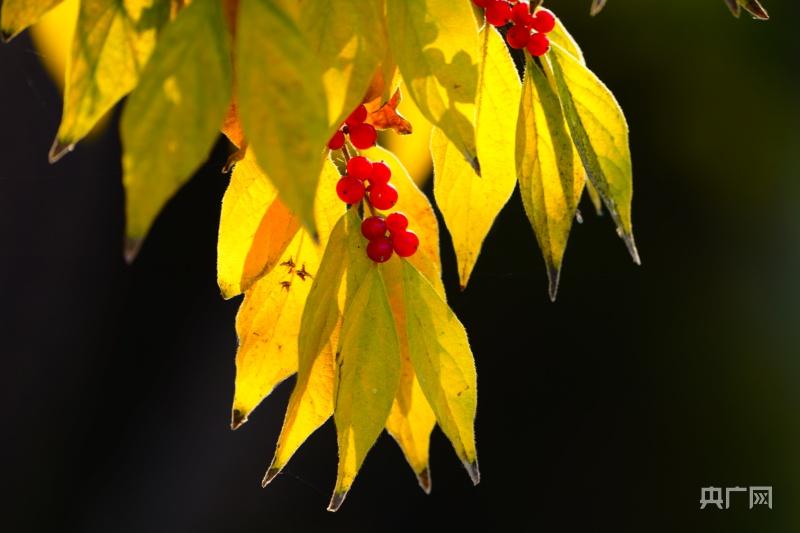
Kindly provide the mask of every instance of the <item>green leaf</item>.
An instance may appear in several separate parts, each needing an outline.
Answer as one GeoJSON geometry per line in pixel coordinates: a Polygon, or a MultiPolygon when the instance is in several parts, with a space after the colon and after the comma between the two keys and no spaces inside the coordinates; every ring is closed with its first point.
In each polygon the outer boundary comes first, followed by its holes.
{"type": "Polygon", "coordinates": [[[634,261],[639,265],[640,261],[632,232],[631,207],[633,188],[628,126],[623,113],[612,93],[590,70],[571,55],[554,44],[549,55],[552,74],[574,143],[590,181],[599,194],[616,224],[620,235],[624,240],[634,261]]]}
{"type": "Polygon", "coordinates": [[[514,138],[519,108],[520,88],[519,76],[502,38],[495,28],[487,24],[481,33],[481,72],[477,104],[477,147],[482,173],[480,177],[458,150],[438,128],[433,131],[431,142],[431,152],[434,164],[434,191],[437,205],[441,211],[452,239],[457,258],[461,289],[465,288],[478,257],[483,243],[497,215],[510,198],[516,184],[515,149],[514,138]]]}
{"type": "Polygon", "coordinates": [[[345,312],[336,360],[335,404],[334,415],[337,431],[339,451],[339,462],[336,486],[328,509],[334,511],[339,508],[351,486],[368,452],[384,428],[393,403],[400,379],[400,348],[393,318],[379,268],[373,265],[365,274],[358,289],[348,303],[345,312]]]}
{"type": "Polygon", "coordinates": [[[452,444],[475,484],[480,481],[475,444],[474,423],[477,406],[477,374],[465,329],[444,300],[425,277],[407,261],[403,261],[403,286],[406,317],[406,327],[410,357],[422,390],[435,414],[439,425],[452,444]]]}
{"type": "Polygon", "coordinates": [[[309,46],[319,60],[322,70],[322,77],[327,96],[329,126],[338,127],[362,101],[375,71],[385,56],[386,50],[386,31],[382,9],[382,2],[378,0],[315,0],[306,4],[299,22],[307,36],[309,46]]]}
{"type": "Polygon", "coordinates": [[[175,20],[166,27],[137,87],[130,97],[122,116],[121,129],[123,148],[123,166],[128,220],[127,235],[133,251],[145,235],[162,206],[206,159],[216,139],[230,100],[231,70],[227,31],[224,24],[220,3],[215,0],[196,0],[180,12],[175,20]]]}
{"type": "Polygon", "coordinates": [[[8,41],[39,20],[43,15],[62,2],[62,0],[4,0],[0,12],[0,32],[4,41],[8,41]]]}
{"type": "Polygon", "coordinates": [[[136,86],[141,73],[156,45],[157,34],[169,16],[169,2],[165,0],[82,0],[67,69],[62,120],[50,153],[50,161],[54,162],[71,150],[73,145],[87,135],[101,117],[136,86]]]}
{"type": "Polygon", "coordinates": [[[580,161],[577,157],[567,130],[558,96],[551,87],[541,69],[529,58],[526,65],[522,96],[520,103],[520,118],[517,129],[517,171],[524,208],[534,230],[547,267],[551,300],[555,300],[557,292],[564,252],[584,185],[584,173],[580,161]]]}
{"type": "Polygon", "coordinates": [[[478,46],[476,22],[469,2],[445,0],[387,0],[388,33],[390,46],[409,93],[425,117],[435,126],[440,128],[476,169],[479,169],[474,126],[478,76],[477,56],[478,46]]]}
{"type": "Polygon", "coordinates": [[[335,128],[330,126],[320,63],[305,35],[281,7],[268,0],[242,0],[239,7],[236,44],[237,101],[239,115],[247,138],[258,160],[278,190],[284,203],[297,215],[312,234],[316,234],[313,205],[316,188],[327,142],[335,128]]]}

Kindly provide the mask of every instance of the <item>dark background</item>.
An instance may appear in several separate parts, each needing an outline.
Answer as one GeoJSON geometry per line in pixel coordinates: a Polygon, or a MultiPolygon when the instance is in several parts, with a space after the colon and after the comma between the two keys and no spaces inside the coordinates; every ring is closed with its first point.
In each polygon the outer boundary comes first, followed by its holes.
{"type": "Polygon", "coordinates": [[[233,323],[238,301],[223,302],[215,285],[215,243],[220,201],[228,178],[219,173],[228,149],[221,143],[208,164],[162,213],[133,267],[122,261],[123,201],[115,127],[51,167],[45,158],[60,117],[60,98],[26,35],[0,48],[0,453],[2,531],[174,532],[302,530],[355,531],[475,527],[571,532],[583,528],[623,531],[797,531],[800,526],[800,348],[800,218],[797,205],[800,173],[800,56],[795,27],[800,11],[797,2],[765,0],[774,19],[768,23],[732,19],[721,0],[611,1],[605,13],[590,20],[587,1],[551,1],[583,46],[591,66],[614,91],[630,119],[635,173],[634,222],[644,266],[634,267],[607,217],[597,219],[585,205],[585,223],[573,231],[557,304],[548,303],[542,259],[516,196],[491,232],[468,291],[458,294],[452,248],[444,235],[443,258],[451,303],[470,331],[481,385],[477,426],[483,482],[474,489],[441,433],[435,432],[432,445],[433,495],[425,497],[391,438],[381,436],[340,513],[325,512],[336,471],[335,435],[330,422],[303,447],[282,476],[264,491],[259,486],[279,431],[290,386],[283,384],[236,433],[229,430],[236,344],[233,323]],[[730,511],[698,510],[701,486],[773,485],[775,509],[747,509],[746,495],[737,494],[730,511]]]}

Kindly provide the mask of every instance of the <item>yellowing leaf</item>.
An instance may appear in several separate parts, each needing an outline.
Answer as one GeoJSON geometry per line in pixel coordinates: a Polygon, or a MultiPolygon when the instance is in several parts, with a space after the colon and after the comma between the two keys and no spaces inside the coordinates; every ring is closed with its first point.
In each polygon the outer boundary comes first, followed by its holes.
{"type": "Polygon", "coordinates": [[[430,179],[432,168],[432,162],[429,149],[432,127],[430,123],[422,114],[412,99],[404,98],[399,110],[404,118],[413,126],[413,132],[408,135],[397,135],[392,132],[382,132],[381,137],[381,144],[391,151],[404,166],[415,183],[420,187],[430,179]]]}
{"type": "Polygon", "coordinates": [[[299,218],[312,235],[316,233],[313,208],[315,192],[327,142],[335,127],[329,127],[328,109],[320,64],[305,35],[281,7],[269,0],[240,0],[236,39],[237,109],[248,141],[262,167],[278,190],[282,200],[299,218]]]}
{"type": "Polygon", "coordinates": [[[389,41],[393,54],[409,93],[421,111],[433,125],[443,130],[474,167],[478,168],[474,123],[475,117],[475,103],[478,77],[477,56],[478,45],[476,22],[469,2],[445,0],[387,0],[387,18],[389,41]]]}
{"type": "MultiPolygon", "coordinates": [[[[338,127],[362,101],[375,71],[385,55],[386,39],[381,0],[314,0],[307,3],[299,20],[306,33],[309,46],[320,62],[322,69],[322,77],[327,97],[329,126],[338,127]]],[[[314,101],[305,105],[317,105],[314,101]]]]}
{"type": "Polygon", "coordinates": [[[335,405],[334,416],[337,430],[339,457],[336,486],[328,509],[334,511],[339,508],[351,486],[368,452],[383,429],[390,411],[400,379],[400,352],[397,335],[385,288],[378,267],[372,266],[362,279],[361,284],[345,310],[336,361],[335,405]]]}
{"type": "MultiPolygon", "coordinates": [[[[169,16],[169,3],[164,0],[82,0],[70,57],[68,62],[62,119],[50,155],[51,162],[56,160],[70,150],[72,145],[84,137],[104,114],[135,87],[144,68],[156,45],[157,32],[169,16]]],[[[137,120],[144,121],[144,117],[139,116],[137,120]]]]}
{"type": "Polygon", "coordinates": [[[458,456],[465,466],[473,482],[477,484],[480,478],[475,447],[474,422],[477,406],[477,375],[466,333],[463,326],[443,299],[425,277],[407,261],[403,261],[403,287],[406,316],[406,327],[410,358],[422,389],[435,414],[439,425],[452,444],[458,456]]]}
{"type": "Polygon", "coordinates": [[[634,261],[637,265],[640,261],[633,237],[631,216],[632,186],[632,170],[627,122],[619,105],[611,92],[595,75],[571,55],[554,44],[549,55],[553,76],[573,141],[587,174],[588,179],[596,189],[618,227],[618,231],[623,238],[634,261]]]}
{"type": "Polygon", "coordinates": [[[561,21],[561,20],[557,18],[555,27],[548,35],[549,41],[559,46],[565,51],[577,59],[581,64],[585,64],[585,59],[582,51],[580,47],[573,37],[568,31],[561,21]]]}
{"type": "Polygon", "coordinates": [[[41,16],[59,4],[63,0],[4,0],[0,12],[0,30],[3,40],[8,41],[21,32],[29,26],[37,22],[41,16]]]}
{"type": "Polygon", "coordinates": [[[80,4],[80,0],[65,0],[41,17],[38,23],[31,27],[31,39],[43,63],[51,77],[63,93],[65,81],[66,66],[76,27],[80,4]]]}
{"type": "Polygon", "coordinates": [[[121,121],[121,132],[123,147],[123,179],[126,191],[128,252],[135,251],[161,208],[206,159],[216,139],[230,99],[231,71],[228,39],[219,1],[197,0],[179,12],[175,20],[164,29],[151,59],[142,74],[139,84],[128,100],[121,121]]]}
{"type": "Polygon", "coordinates": [[[517,135],[518,174],[521,194],[526,213],[533,227],[546,264],[549,283],[550,299],[555,300],[557,292],[564,252],[584,185],[584,171],[573,147],[564,119],[558,97],[549,84],[544,74],[532,60],[527,60],[517,135]]]}
{"type": "Polygon", "coordinates": [[[515,67],[502,38],[492,26],[487,25],[481,33],[482,51],[481,82],[479,86],[477,124],[477,146],[482,175],[478,175],[452,143],[438,129],[434,130],[431,142],[431,151],[434,163],[434,194],[452,238],[457,258],[459,275],[462,289],[466,286],[485,239],[497,215],[510,198],[516,184],[515,150],[514,137],[517,121],[520,93],[520,81],[515,67]]]}
{"type": "Polygon", "coordinates": [[[381,130],[391,129],[396,133],[400,135],[408,135],[413,132],[413,128],[412,124],[397,112],[397,108],[402,98],[399,87],[387,102],[383,103],[377,98],[373,103],[364,104],[369,113],[365,122],[373,125],[376,129],[381,130]]]}
{"type": "MultiPolygon", "coordinates": [[[[258,165],[252,152],[248,149],[244,159],[235,165],[230,183],[223,199],[218,242],[218,283],[223,295],[226,299],[237,295],[246,290],[259,278],[273,269],[300,227],[299,221],[280,200],[276,190],[258,165]]],[[[331,165],[323,165],[323,172],[337,172],[331,165]]]]}

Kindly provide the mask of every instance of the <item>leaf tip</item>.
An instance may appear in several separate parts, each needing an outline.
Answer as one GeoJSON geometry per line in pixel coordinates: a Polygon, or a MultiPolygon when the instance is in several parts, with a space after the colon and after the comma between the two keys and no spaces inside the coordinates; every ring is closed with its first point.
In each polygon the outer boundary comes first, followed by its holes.
{"type": "Polygon", "coordinates": [[[130,237],[126,237],[124,244],[124,256],[125,260],[128,265],[132,264],[138,255],[141,248],[142,242],[142,238],[130,237]]]}
{"type": "Polygon", "coordinates": [[[242,426],[248,420],[246,414],[239,409],[235,408],[232,411],[231,429],[235,430],[242,426]]]}
{"type": "Polygon", "coordinates": [[[463,463],[474,486],[480,484],[480,473],[478,465],[477,458],[472,461],[464,461],[463,463]]]}
{"type": "Polygon", "coordinates": [[[67,154],[73,150],[75,146],[75,143],[67,143],[62,141],[57,137],[56,137],[49,151],[48,156],[48,160],[50,164],[54,164],[67,154]]]}
{"type": "Polygon", "coordinates": [[[560,275],[561,271],[560,266],[557,266],[548,262],[547,266],[548,286],[548,292],[551,303],[556,301],[560,282],[560,275]]]}
{"type": "Polygon", "coordinates": [[[345,499],[347,495],[347,491],[342,491],[337,490],[333,494],[326,511],[333,512],[338,511],[345,499]]]}
{"type": "Polygon", "coordinates": [[[261,483],[262,488],[266,488],[266,486],[274,480],[278,475],[283,468],[275,466],[274,458],[272,463],[268,469],[261,483]]]}
{"type": "Polygon", "coordinates": [[[426,494],[430,494],[432,486],[429,467],[425,467],[422,471],[416,474],[419,485],[426,494]]]}
{"type": "Polygon", "coordinates": [[[11,30],[6,29],[2,29],[1,31],[0,29],[0,39],[2,39],[2,42],[7,43],[11,41],[15,35],[15,33],[11,30]]]}

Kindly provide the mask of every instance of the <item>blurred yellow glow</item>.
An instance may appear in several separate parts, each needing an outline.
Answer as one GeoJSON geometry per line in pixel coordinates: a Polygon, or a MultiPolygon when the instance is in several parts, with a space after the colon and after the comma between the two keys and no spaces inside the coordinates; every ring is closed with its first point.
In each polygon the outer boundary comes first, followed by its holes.
{"type": "Polygon", "coordinates": [[[419,187],[423,186],[431,176],[432,166],[430,147],[431,125],[423,116],[411,98],[404,94],[397,111],[413,125],[413,133],[409,135],[399,135],[389,130],[381,133],[381,144],[395,154],[407,169],[412,178],[419,187]]]}
{"type": "Polygon", "coordinates": [[[43,63],[54,80],[63,91],[67,59],[69,54],[77,20],[79,5],[79,0],[66,0],[43,16],[38,23],[31,28],[31,37],[43,63]]]}

